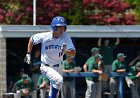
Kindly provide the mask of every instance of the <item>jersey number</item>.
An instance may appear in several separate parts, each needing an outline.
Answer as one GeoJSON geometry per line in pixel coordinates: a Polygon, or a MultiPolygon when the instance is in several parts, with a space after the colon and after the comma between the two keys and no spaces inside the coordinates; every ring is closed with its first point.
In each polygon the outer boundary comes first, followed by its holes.
{"type": "Polygon", "coordinates": [[[60,58],[63,54],[63,52],[59,52],[59,56],[60,58]]]}

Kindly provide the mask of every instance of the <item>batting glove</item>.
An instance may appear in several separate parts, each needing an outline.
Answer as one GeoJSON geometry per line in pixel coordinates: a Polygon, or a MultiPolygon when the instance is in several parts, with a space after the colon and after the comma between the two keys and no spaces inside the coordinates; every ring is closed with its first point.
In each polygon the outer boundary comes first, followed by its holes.
{"type": "Polygon", "coordinates": [[[67,44],[63,43],[61,48],[64,53],[67,49],[66,45],[67,44]]]}
{"type": "Polygon", "coordinates": [[[31,55],[28,53],[27,52],[25,59],[24,59],[27,64],[31,64],[31,55]]]}

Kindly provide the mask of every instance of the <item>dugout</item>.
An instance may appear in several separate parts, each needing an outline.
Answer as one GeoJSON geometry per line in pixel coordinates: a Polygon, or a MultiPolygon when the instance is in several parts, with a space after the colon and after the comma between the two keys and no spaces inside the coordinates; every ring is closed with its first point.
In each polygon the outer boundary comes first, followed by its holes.
{"type": "MultiPolygon", "coordinates": [[[[124,26],[126,25],[120,26],[105,26],[77,25],[69,25],[67,31],[72,38],[73,41],[76,47],[77,51],[76,59],[75,59],[77,66],[81,66],[82,67],[88,57],[90,57],[90,49],[93,47],[97,46],[97,42],[99,37],[105,38],[109,38],[112,42],[114,42],[116,37],[120,37],[120,42],[119,46],[115,49],[114,54],[115,57],[118,52],[122,52],[125,53],[128,57],[126,60],[129,62],[131,60],[135,57],[137,49],[138,50],[140,50],[140,44],[139,46],[140,38],[140,26],[138,25],[132,26],[134,25],[130,25],[124,26]]],[[[13,81],[15,82],[16,80],[17,79],[12,77],[17,77],[19,70],[20,72],[23,67],[27,72],[29,72],[28,67],[29,66],[24,63],[23,58],[24,58],[26,53],[28,40],[30,36],[36,33],[41,32],[48,31],[50,30],[50,26],[46,25],[42,26],[22,25],[2,25],[4,26],[0,26],[0,51],[0,61],[1,59],[0,66],[0,93],[5,92],[10,89],[11,86],[13,81]]],[[[83,90],[81,91],[85,91],[86,87],[86,83],[84,82],[84,78],[79,78],[77,79],[83,82],[77,83],[76,83],[78,91],[83,90]],[[83,85],[84,88],[80,88],[81,86],[79,85],[83,85]]],[[[40,45],[39,45],[35,47],[40,47],[40,45]]]]}

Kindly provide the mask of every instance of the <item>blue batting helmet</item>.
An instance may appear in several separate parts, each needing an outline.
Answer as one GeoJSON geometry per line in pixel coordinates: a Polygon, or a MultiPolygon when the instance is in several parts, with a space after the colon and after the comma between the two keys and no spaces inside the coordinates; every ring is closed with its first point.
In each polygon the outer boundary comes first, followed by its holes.
{"type": "Polygon", "coordinates": [[[66,28],[67,24],[65,18],[60,16],[56,16],[58,17],[54,17],[52,20],[51,25],[53,31],[56,31],[56,26],[64,26],[66,31],[67,28],[67,26],[66,28]]]}

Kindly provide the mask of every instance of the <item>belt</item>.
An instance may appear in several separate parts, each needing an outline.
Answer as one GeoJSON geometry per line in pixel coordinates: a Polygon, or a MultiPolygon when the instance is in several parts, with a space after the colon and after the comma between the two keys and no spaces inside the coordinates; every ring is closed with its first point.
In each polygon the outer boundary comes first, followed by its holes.
{"type": "MultiPolygon", "coordinates": [[[[59,67],[59,64],[56,64],[51,67],[59,67]]],[[[51,65],[45,64],[43,65],[48,66],[49,66],[51,65]]]]}

